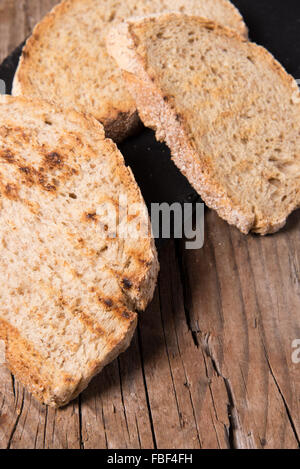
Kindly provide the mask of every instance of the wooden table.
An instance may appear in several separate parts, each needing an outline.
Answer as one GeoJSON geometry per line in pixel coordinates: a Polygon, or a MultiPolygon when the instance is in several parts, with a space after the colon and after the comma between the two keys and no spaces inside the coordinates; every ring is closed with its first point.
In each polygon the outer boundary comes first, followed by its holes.
{"type": "MultiPolygon", "coordinates": [[[[139,327],[130,349],[104,371],[75,402],[62,410],[49,409],[37,403],[15,380],[4,366],[0,367],[0,448],[254,448],[298,448],[300,435],[300,363],[292,363],[293,342],[300,337],[300,211],[291,216],[285,229],[278,234],[263,238],[256,236],[244,236],[221,220],[213,211],[206,211],[206,246],[200,251],[184,251],[182,242],[167,242],[160,251],[161,272],[154,301],[140,319],[139,327]]],[[[28,35],[36,22],[57,2],[53,0],[0,0],[0,62],[28,35]]]]}

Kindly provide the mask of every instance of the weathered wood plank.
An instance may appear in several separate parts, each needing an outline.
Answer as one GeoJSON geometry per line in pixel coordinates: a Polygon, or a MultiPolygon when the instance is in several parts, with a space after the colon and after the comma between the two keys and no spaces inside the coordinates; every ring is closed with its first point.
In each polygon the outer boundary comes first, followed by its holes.
{"type": "Polygon", "coordinates": [[[153,441],[141,366],[137,336],[136,334],[130,349],[104,370],[81,396],[82,444],[83,448],[153,448],[153,441]]]}
{"type": "Polygon", "coordinates": [[[191,327],[205,347],[208,357],[212,362],[219,375],[223,377],[232,400],[233,409],[233,443],[239,447],[296,448],[299,444],[299,422],[300,370],[298,365],[292,363],[292,341],[298,338],[300,325],[299,266],[299,236],[300,216],[299,212],[292,216],[287,228],[278,234],[263,238],[251,235],[246,237],[217,217],[215,213],[206,211],[206,240],[204,249],[197,252],[190,251],[182,252],[185,276],[188,290],[187,307],[191,320],[191,327]]]}
{"type": "Polygon", "coordinates": [[[56,0],[0,0],[0,61],[1,61],[28,36],[37,22],[54,6],[60,1],[56,0]]]}
{"type": "Polygon", "coordinates": [[[200,442],[197,428],[193,413],[193,408],[190,396],[189,386],[183,365],[174,329],[174,322],[181,306],[176,302],[173,309],[168,292],[165,291],[164,278],[166,274],[165,269],[173,276],[169,281],[169,287],[174,278],[173,272],[170,272],[171,251],[168,245],[161,253],[162,264],[162,271],[160,276],[159,291],[147,314],[143,315],[141,322],[141,341],[147,387],[157,446],[161,448],[191,447],[200,448],[200,442]],[[163,316],[160,312],[166,307],[163,316]]]}
{"type": "Polygon", "coordinates": [[[201,448],[228,447],[227,430],[229,426],[227,411],[228,400],[226,390],[212,369],[207,371],[202,349],[195,342],[188,325],[184,306],[182,289],[179,268],[175,253],[174,243],[170,242],[160,251],[161,269],[159,285],[159,304],[153,304],[150,312],[143,316],[141,323],[143,348],[146,359],[145,369],[147,385],[158,448],[166,447],[201,448]],[[221,402],[218,409],[215,408],[212,386],[214,387],[218,398],[221,402]],[[153,357],[153,350],[157,351],[153,357]]]}
{"type": "Polygon", "coordinates": [[[67,407],[59,411],[54,410],[41,405],[35,401],[29,393],[16,381],[12,377],[4,365],[0,365],[0,448],[3,449],[9,448],[13,449],[26,448],[70,448],[75,449],[80,447],[79,420],[79,416],[78,405],[76,401],[67,407]]]}

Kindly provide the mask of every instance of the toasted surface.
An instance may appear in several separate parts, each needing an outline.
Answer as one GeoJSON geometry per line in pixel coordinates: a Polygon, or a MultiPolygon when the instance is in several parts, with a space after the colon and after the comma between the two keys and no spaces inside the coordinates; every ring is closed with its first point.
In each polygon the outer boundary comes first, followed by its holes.
{"type": "Polygon", "coordinates": [[[144,202],[130,170],[125,166],[123,158],[112,141],[105,139],[103,128],[95,119],[73,111],[62,112],[43,102],[0,96],[0,235],[1,251],[0,264],[1,278],[0,339],[6,341],[6,358],[13,373],[40,401],[53,406],[64,405],[86,387],[90,379],[129,345],[137,323],[136,309],[144,309],[152,297],[156,281],[158,266],[156,251],[152,238],[148,236],[149,218],[144,202]],[[129,214],[125,210],[126,200],[133,209],[129,214]],[[131,230],[131,236],[126,236],[125,229],[131,230]],[[114,238],[116,223],[119,230],[114,238]]]}
{"type": "Polygon", "coordinates": [[[106,51],[105,40],[108,28],[114,23],[131,16],[142,16],[169,11],[183,11],[190,14],[206,16],[235,29],[242,35],[247,35],[247,29],[239,13],[233,5],[226,0],[123,0],[66,0],[54,8],[36,27],[32,35],[27,42],[16,75],[12,94],[46,99],[64,107],[76,108],[77,110],[91,113],[94,117],[104,124],[107,136],[116,141],[121,140],[135,129],[139,121],[135,105],[123,82],[120,71],[106,51]]]}
{"type": "Polygon", "coordinates": [[[250,230],[262,234],[271,233],[281,228],[292,211],[300,206],[300,137],[299,128],[300,106],[300,94],[296,83],[265,49],[244,40],[232,31],[204,19],[175,14],[126,22],[112,30],[108,38],[108,48],[122,69],[129,89],[136,101],[141,118],[146,125],[155,129],[159,139],[165,140],[171,150],[174,161],[209,206],[218,211],[220,216],[247,234],[250,230]]]}

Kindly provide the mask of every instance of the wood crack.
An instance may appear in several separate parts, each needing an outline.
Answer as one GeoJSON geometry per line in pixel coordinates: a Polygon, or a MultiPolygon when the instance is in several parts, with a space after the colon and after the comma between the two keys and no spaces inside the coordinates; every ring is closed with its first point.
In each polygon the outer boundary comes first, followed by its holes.
{"type": "Polygon", "coordinates": [[[106,449],[109,449],[108,439],[106,427],[106,423],[104,415],[104,410],[102,405],[102,418],[104,431],[105,439],[106,449]]]}
{"type": "Polygon", "coordinates": [[[136,415],[135,416],[135,420],[137,432],[138,440],[139,444],[139,448],[142,449],[141,439],[140,437],[140,433],[139,429],[138,422],[136,415]]]}
{"type": "MultiPolygon", "coordinates": [[[[163,332],[165,345],[168,361],[168,362],[172,384],[173,389],[176,403],[178,417],[179,419],[179,424],[182,429],[183,427],[182,416],[179,407],[178,399],[175,386],[173,373],[171,364],[170,359],[169,352],[167,344],[165,329],[164,322],[162,314],[162,312],[160,309],[160,313],[161,319],[163,332]]],[[[160,287],[159,289],[159,297],[161,297],[160,287]]],[[[180,351],[178,348],[179,353],[180,355],[180,351]]],[[[160,299],[160,303],[161,305],[161,301],[160,299]]]]}
{"type": "Polygon", "coordinates": [[[283,402],[286,413],[294,435],[298,445],[298,446],[300,450],[300,438],[297,432],[296,426],[293,420],[292,414],[289,408],[287,401],[284,396],[284,394],[281,389],[278,381],[274,373],[267,354],[265,347],[263,343],[266,360],[268,364],[269,370],[275,385],[281,398],[283,402]]]}
{"type": "Polygon", "coordinates": [[[22,399],[19,411],[12,430],[9,437],[7,445],[7,449],[10,449],[11,447],[12,441],[16,431],[24,407],[25,395],[25,391],[23,387],[22,395],[22,399]]]}
{"type": "Polygon", "coordinates": [[[129,440],[130,442],[130,434],[128,422],[126,410],[124,399],[124,395],[123,390],[121,373],[120,360],[119,356],[117,359],[119,376],[120,389],[122,406],[123,408],[123,412],[125,420],[126,427],[129,440]]]}
{"type": "Polygon", "coordinates": [[[82,427],[82,406],[81,395],[79,395],[78,398],[78,415],[79,433],[79,443],[80,449],[84,449],[84,445],[82,427]]]}
{"type": "MultiPolygon", "coordinates": [[[[228,442],[228,446],[230,449],[230,442],[228,438],[228,427],[225,423],[220,421],[218,415],[214,396],[213,391],[211,385],[211,379],[208,372],[207,361],[206,363],[207,358],[211,360],[213,366],[213,362],[206,352],[205,352],[203,346],[202,348],[202,353],[204,361],[205,367],[206,377],[207,377],[209,389],[213,407],[213,410],[215,415],[216,421],[221,423],[224,427],[228,442]]],[[[215,431],[219,447],[220,447],[219,437],[218,436],[214,422],[213,423],[213,424],[215,431]]]]}
{"type": "Polygon", "coordinates": [[[199,345],[197,334],[200,330],[193,328],[191,319],[191,315],[188,304],[188,298],[189,296],[187,290],[187,285],[189,285],[188,279],[186,277],[184,266],[183,257],[180,252],[180,245],[178,240],[174,242],[175,245],[175,249],[180,278],[182,287],[183,297],[183,303],[187,326],[192,336],[193,341],[195,346],[199,349],[199,345]]]}
{"type": "Polygon", "coordinates": [[[46,435],[47,431],[48,415],[48,408],[46,405],[45,414],[45,421],[44,425],[43,440],[43,449],[47,448],[46,447],[46,435]]]}
{"type": "Polygon", "coordinates": [[[149,417],[151,431],[154,449],[157,449],[157,444],[155,432],[154,427],[153,419],[150,402],[148,390],[147,386],[145,370],[143,353],[142,342],[140,327],[138,323],[137,332],[138,342],[140,354],[141,361],[141,365],[143,380],[144,387],[145,391],[147,408],[149,417]]]}
{"type": "MultiPolygon", "coordinates": [[[[204,351],[206,355],[210,360],[213,368],[217,376],[223,379],[228,399],[227,406],[227,413],[229,425],[224,424],[226,431],[228,439],[229,449],[244,449],[246,446],[243,438],[242,437],[243,433],[240,422],[234,398],[234,393],[231,386],[229,379],[222,374],[213,350],[209,342],[210,334],[204,334],[202,343],[204,351]]],[[[215,410],[216,410],[212,391],[210,385],[209,385],[211,392],[215,410]]],[[[217,418],[217,412],[216,415],[217,418]]]]}
{"type": "Polygon", "coordinates": [[[185,365],[182,356],[180,349],[177,331],[176,327],[175,326],[175,331],[178,349],[180,354],[181,361],[183,369],[186,382],[186,386],[188,389],[189,396],[192,408],[193,414],[194,419],[197,432],[197,436],[200,448],[202,448],[202,445],[200,436],[200,432],[196,416],[196,412],[190,387],[188,380],[188,378],[185,365]]]}
{"type": "Polygon", "coordinates": [[[16,397],[15,384],[15,379],[12,373],[11,374],[11,379],[13,394],[15,402],[16,401],[16,397]]]}

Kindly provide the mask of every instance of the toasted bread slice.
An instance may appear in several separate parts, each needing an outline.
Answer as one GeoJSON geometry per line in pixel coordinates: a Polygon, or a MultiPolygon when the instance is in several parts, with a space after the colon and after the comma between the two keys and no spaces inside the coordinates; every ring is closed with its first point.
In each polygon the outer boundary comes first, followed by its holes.
{"type": "Polygon", "coordinates": [[[109,0],[67,0],[55,7],[36,27],[24,49],[13,87],[13,94],[49,100],[63,107],[71,107],[91,114],[104,125],[107,136],[119,142],[137,128],[139,121],[134,101],[124,85],[119,69],[107,53],[105,46],[105,39],[108,28],[114,23],[131,16],[142,16],[169,11],[184,11],[190,14],[206,16],[235,29],[242,35],[247,35],[247,29],[237,9],[228,0],[125,0],[121,1],[109,0]]]}
{"type": "Polygon", "coordinates": [[[155,129],[158,139],[165,141],[170,148],[175,163],[202,197],[208,206],[216,210],[222,218],[235,225],[244,233],[252,231],[262,234],[272,233],[283,227],[289,214],[300,205],[300,136],[299,129],[300,107],[300,95],[296,82],[265,49],[245,40],[232,31],[207,20],[177,14],[133,21],[129,20],[112,30],[108,40],[108,49],[124,72],[124,77],[133,96],[144,124],[155,129]]]}
{"type": "Polygon", "coordinates": [[[139,189],[130,170],[125,166],[123,158],[112,141],[105,139],[103,127],[95,119],[73,111],[63,113],[46,103],[5,96],[0,96],[0,235],[1,249],[0,266],[1,276],[0,339],[6,341],[6,359],[13,373],[41,401],[51,406],[62,406],[78,395],[87,385],[92,377],[129,345],[137,323],[136,309],[144,309],[153,296],[158,269],[157,255],[149,226],[149,217],[139,189]],[[132,210],[126,214],[126,202],[132,210]]]}

